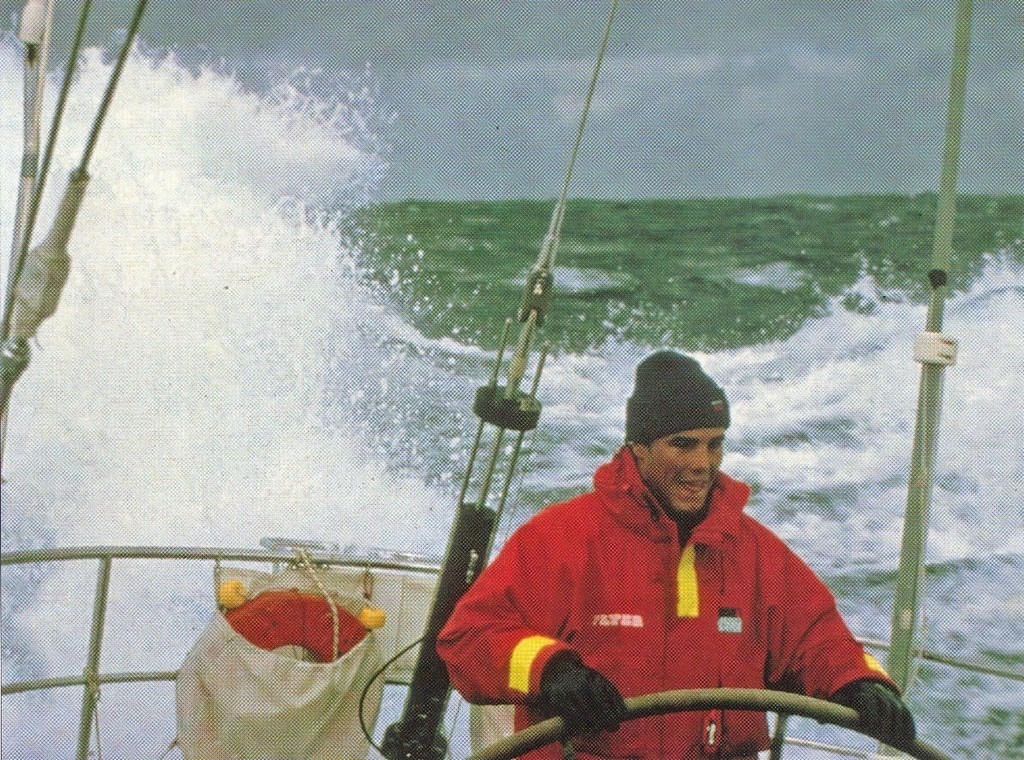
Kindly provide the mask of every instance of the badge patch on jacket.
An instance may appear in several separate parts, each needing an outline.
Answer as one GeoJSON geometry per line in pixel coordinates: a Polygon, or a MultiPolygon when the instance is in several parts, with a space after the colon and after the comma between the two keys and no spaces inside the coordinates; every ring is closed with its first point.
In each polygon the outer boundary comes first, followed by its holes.
{"type": "Polygon", "coordinates": [[[718,619],[718,631],[724,633],[731,633],[738,634],[742,633],[742,620],[739,615],[738,610],[734,608],[720,608],[718,619]]]}

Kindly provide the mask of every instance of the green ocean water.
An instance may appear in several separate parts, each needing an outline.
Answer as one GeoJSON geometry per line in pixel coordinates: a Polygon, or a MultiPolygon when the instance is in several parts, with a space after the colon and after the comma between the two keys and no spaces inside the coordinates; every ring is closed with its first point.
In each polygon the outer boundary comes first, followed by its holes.
{"type": "MultiPolygon", "coordinates": [[[[623,409],[637,361],[654,347],[696,352],[727,391],[734,414],[723,468],[754,487],[747,512],[779,533],[829,584],[851,629],[869,638],[888,639],[906,492],[919,368],[910,356],[929,295],[937,196],[864,196],[569,202],[556,265],[554,298],[541,335],[554,346],[538,394],[546,407],[536,434],[529,440],[502,537],[537,509],[588,489],[593,468],[622,444],[623,409]]],[[[961,358],[947,373],[924,584],[923,646],[935,652],[1020,671],[1024,622],[1020,580],[1024,568],[1019,485],[1024,474],[1019,423],[1024,252],[1024,196],[963,196],[958,201],[944,330],[960,339],[961,358]]],[[[467,413],[470,395],[450,374],[480,380],[497,343],[503,318],[516,315],[527,273],[538,256],[554,203],[538,202],[409,202],[374,206],[359,214],[354,242],[377,301],[402,327],[369,334],[382,348],[347,361],[338,375],[359,377],[360,437],[392,464],[448,483],[460,475],[467,433],[475,421],[467,413]]],[[[1020,684],[925,662],[916,667],[909,699],[920,733],[956,757],[1001,760],[1023,756],[1024,725],[1020,684]]],[[[825,743],[848,744],[850,734],[796,719],[791,732],[825,743]]]]}
{"type": "MultiPolygon", "coordinates": [[[[924,301],[928,291],[927,271],[931,268],[937,196],[930,193],[912,196],[900,195],[634,201],[573,201],[568,204],[556,265],[555,302],[544,333],[554,346],[573,352],[593,348],[612,337],[650,346],[663,343],[710,351],[788,337],[838,295],[848,309],[870,312],[880,299],[924,301]],[[875,293],[862,293],[853,286],[868,275],[875,293]]],[[[364,253],[368,278],[387,292],[398,310],[428,337],[455,335],[463,342],[494,347],[496,315],[512,314],[519,301],[526,273],[538,255],[554,203],[542,201],[488,202],[408,202],[374,206],[359,213],[357,243],[364,253]]],[[[959,199],[949,279],[953,291],[967,289],[992,254],[1024,262],[1024,196],[967,196],[959,199]]]]}

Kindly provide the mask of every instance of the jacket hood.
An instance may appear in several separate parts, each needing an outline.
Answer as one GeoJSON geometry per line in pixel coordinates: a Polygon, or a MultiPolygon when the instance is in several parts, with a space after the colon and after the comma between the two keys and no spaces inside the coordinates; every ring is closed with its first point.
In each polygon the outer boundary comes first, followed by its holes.
{"type": "MultiPolygon", "coordinates": [[[[629,529],[649,536],[655,540],[667,540],[676,535],[675,525],[664,513],[656,499],[640,476],[633,453],[627,445],[622,447],[611,460],[598,468],[594,476],[595,491],[600,495],[616,520],[629,529]]],[[[748,485],[719,471],[707,517],[695,527],[692,535],[695,543],[720,544],[722,535],[738,535],[741,514],[749,499],[752,490],[748,485]]]]}

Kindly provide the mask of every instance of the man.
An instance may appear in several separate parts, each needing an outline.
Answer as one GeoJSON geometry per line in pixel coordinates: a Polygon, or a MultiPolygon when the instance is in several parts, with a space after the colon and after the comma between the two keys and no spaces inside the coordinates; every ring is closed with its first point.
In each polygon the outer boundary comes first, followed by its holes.
{"type": "MultiPolygon", "coordinates": [[[[578,757],[657,758],[752,758],[769,744],[764,714],[742,711],[712,710],[651,717],[620,724],[626,711],[622,698],[671,689],[728,687],[780,689],[832,700],[857,709],[864,729],[897,744],[914,740],[914,722],[891,679],[851,636],[828,589],[779,538],[742,511],[751,489],[719,471],[730,410],[724,392],[691,357],[661,350],[638,364],[634,391],[627,404],[626,445],[594,474],[594,491],[547,508],[519,528],[459,603],[436,643],[456,688],[472,703],[516,703],[516,729],[557,714],[569,723],[578,757]]],[[[562,757],[557,745],[527,755],[532,760],[562,757]]]]}

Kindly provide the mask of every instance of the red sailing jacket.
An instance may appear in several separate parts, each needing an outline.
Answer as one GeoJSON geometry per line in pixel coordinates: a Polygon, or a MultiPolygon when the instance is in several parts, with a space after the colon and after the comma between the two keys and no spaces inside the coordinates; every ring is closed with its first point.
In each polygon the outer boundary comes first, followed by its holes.
{"type": "MultiPolygon", "coordinates": [[[[825,699],[847,683],[866,678],[896,686],[855,640],[838,613],[832,593],[777,536],[742,511],[751,491],[746,485],[720,473],[707,518],[695,528],[686,546],[680,547],[675,523],[663,515],[640,477],[631,453],[625,448],[594,474],[595,490],[546,509],[520,527],[460,601],[438,639],[436,648],[447,666],[454,686],[470,703],[516,703],[516,730],[542,719],[530,709],[544,666],[556,652],[569,649],[613,681],[624,697],[673,689],[726,687],[782,689],[825,699]]],[[[748,757],[769,746],[765,715],[753,712],[716,710],[649,717],[625,723],[617,732],[575,738],[578,757],[665,758],[748,757]]],[[[562,758],[557,744],[523,756],[534,760],[562,758]]]]}

